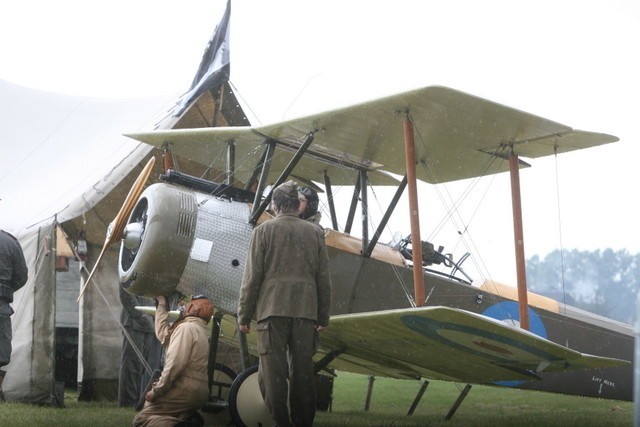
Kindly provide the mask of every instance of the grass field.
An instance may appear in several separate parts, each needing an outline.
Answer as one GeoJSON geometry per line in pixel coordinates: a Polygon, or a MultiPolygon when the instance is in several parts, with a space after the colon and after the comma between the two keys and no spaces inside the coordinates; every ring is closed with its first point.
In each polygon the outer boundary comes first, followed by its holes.
{"type": "MultiPolygon", "coordinates": [[[[473,387],[452,419],[446,422],[445,417],[459,394],[462,385],[436,381],[431,382],[412,416],[406,414],[420,386],[420,382],[375,378],[369,411],[364,411],[368,380],[366,376],[340,373],[334,383],[332,411],[328,412],[319,412],[316,419],[316,426],[513,426],[631,426],[633,418],[633,404],[629,402],[584,398],[547,393],[478,386],[473,387]]],[[[78,402],[75,391],[67,391],[65,395],[65,408],[55,408],[14,403],[0,404],[0,426],[128,426],[135,414],[133,409],[118,408],[116,403],[78,402]]],[[[209,425],[223,426],[228,425],[230,417],[224,414],[209,419],[209,425]]]]}
{"type": "Polygon", "coordinates": [[[419,382],[376,378],[369,412],[363,411],[368,379],[362,376],[341,374],[335,381],[333,411],[329,413],[318,413],[318,426],[518,426],[631,426],[633,417],[633,403],[537,392],[481,386],[473,386],[464,401],[450,420],[444,419],[464,386],[447,382],[432,381],[412,416],[406,415],[420,386],[419,382]]]}

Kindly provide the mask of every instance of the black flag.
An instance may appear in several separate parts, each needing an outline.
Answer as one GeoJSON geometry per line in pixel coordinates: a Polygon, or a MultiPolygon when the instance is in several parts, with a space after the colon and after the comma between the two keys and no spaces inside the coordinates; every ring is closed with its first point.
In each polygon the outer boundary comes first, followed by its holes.
{"type": "Polygon", "coordinates": [[[186,108],[204,92],[219,87],[229,79],[230,71],[229,38],[230,0],[228,0],[225,12],[206,48],[198,70],[189,90],[182,98],[174,116],[178,116],[184,112],[186,108]]]}

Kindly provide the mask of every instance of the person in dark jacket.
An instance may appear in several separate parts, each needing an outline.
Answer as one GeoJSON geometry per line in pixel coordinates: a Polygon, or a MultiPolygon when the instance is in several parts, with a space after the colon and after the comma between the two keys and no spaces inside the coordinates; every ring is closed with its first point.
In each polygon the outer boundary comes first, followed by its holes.
{"type": "Polygon", "coordinates": [[[299,195],[300,205],[298,211],[299,216],[303,219],[319,225],[322,217],[321,213],[318,211],[319,207],[319,198],[317,193],[312,187],[299,187],[299,195]]]}
{"type": "Polygon", "coordinates": [[[155,335],[154,316],[137,311],[136,306],[151,306],[155,304],[152,299],[134,295],[127,292],[120,285],[120,300],[122,304],[121,323],[128,336],[123,336],[123,345],[119,375],[118,404],[122,407],[136,407],[154,371],[160,368],[162,352],[162,347],[155,335]],[[151,371],[147,371],[147,366],[151,371]],[[144,363],[140,358],[144,359],[144,363]]]}
{"type": "Polygon", "coordinates": [[[12,348],[11,342],[12,338],[12,330],[10,317],[14,312],[10,305],[13,301],[13,293],[23,287],[27,280],[28,276],[28,271],[23,251],[19,243],[15,237],[1,229],[0,231],[0,401],[4,401],[4,394],[2,390],[2,385],[6,372],[3,367],[9,364],[12,348]]]}
{"type": "Polygon", "coordinates": [[[252,317],[257,321],[259,364],[259,384],[263,398],[273,420],[279,426],[311,426],[315,417],[316,399],[312,356],[317,348],[319,332],[328,327],[331,301],[331,286],[328,257],[323,230],[316,225],[298,217],[299,201],[298,186],[290,181],[277,187],[273,192],[272,206],[276,217],[257,226],[253,232],[241,287],[238,311],[239,331],[249,334],[252,317]]]}

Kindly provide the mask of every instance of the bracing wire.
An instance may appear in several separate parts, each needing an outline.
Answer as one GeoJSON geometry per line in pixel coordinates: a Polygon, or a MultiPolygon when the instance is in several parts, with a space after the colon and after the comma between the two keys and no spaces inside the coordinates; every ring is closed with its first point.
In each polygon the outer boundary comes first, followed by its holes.
{"type": "MultiPolygon", "coordinates": [[[[393,271],[408,301],[412,307],[417,307],[414,299],[406,284],[402,278],[399,269],[397,265],[392,264],[393,271]]],[[[381,127],[381,131],[376,134],[377,136],[376,140],[372,141],[374,145],[384,137],[391,125],[398,116],[398,113],[390,117],[381,127]]],[[[343,166],[339,168],[342,172],[344,180],[343,182],[353,181],[354,180],[352,168],[340,163],[336,163],[337,166],[343,166]]],[[[381,204],[373,185],[370,182],[368,188],[372,190],[371,191],[373,198],[378,205],[379,208],[382,212],[381,204]]],[[[371,213],[371,201],[367,209],[362,214],[367,216],[369,225],[373,223],[373,219],[371,213]]],[[[339,188],[337,191],[334,191],[334,197],[340,192],[339,188]]],[[[383,245],[384,250],[391,250],[391,249],[383,245]]],[[[391,233],[388,224],[387,226],[387,231],[391,233]]],[[[329,136],[330,143],[331,145],[331,137],[329,136]]],[[[366,158],[366,152],[364,156],[366,158]]]]}
{"type": "MultiPolygon", "coordinates": [[[[446,221],[449,219],[457,230],[460,237],[460,242],[464,245],[466,250],[475,254],[472,260],[483,280],[486,281],[488,269],[472,237],[468,232],[471,222],[479,210],[482,201],[485,200],[488,191],[495,179],[495,174],[491,174],[491,170],[498,170],[501,165],[495,163],[501,158],[497,156],[490,156],[478,177],[471,180],[469,185],[457,200],[454,200],[451,194],[446,186],[434,185],[434,188],[439,199],[444,206],[448,206],[446,215],[431,234],[428,238],[432,238],[436,233],[443,228],[446,221]],[[476,207],[470,218],[464,220],[460,215],[459,208],[464,200],[479,184],[481,180],[485,182],[485,175],[493,175],[485,189],[480,202],[476,207]]],[[[424,137],[420,132],[420,128],[414,124],[414,128],[418,137],[417,139],[422,145],[425,152],[429,151],[424,137]]],[[[428,176],[430,176],[434,182],[438,182],[434,173],[425,162],[420,162],[428,176]]],[[[413,118],[409,115],[410,120],[414,122],[413,118]]]]}
{"type": "MultiPolygon", "coordinates": [[[[451,194],[446,186],[438,185],[433,185],[439,199],[443,206],[448,207],[445,215],[428,237],[433,238],[437,233],[441,231],[447,221],[451,221],[454,226],[457,230],[465,249],[477,255],[472,260],[485,279],[487,269],[475,244],[472,238],[468,233],[469,227],[473,219],[479,210],[482,203],[478,203],[470,218],[466,220],[460,216],[459,208],[470,193],[482,182],[487,182],[484,175],[501,166],[496,164],[498,157],[492,155],[487,161],[483,168],[483,172],[479,177],[472,179],[470,183],[457,200],[454,200],[451,194]]],[[[427,145],[424,137],[417,126],[414,126],[420,142],[423,146],[424,150],[427,151],[427,145]]],[[[436,182],[434,171],[424,162],[420,162],[426,173],[436,182]]],[[[484,200],[495,179],[495,174],[491,174],[492,176],[486,187],[480,201],[484,200]]]]}

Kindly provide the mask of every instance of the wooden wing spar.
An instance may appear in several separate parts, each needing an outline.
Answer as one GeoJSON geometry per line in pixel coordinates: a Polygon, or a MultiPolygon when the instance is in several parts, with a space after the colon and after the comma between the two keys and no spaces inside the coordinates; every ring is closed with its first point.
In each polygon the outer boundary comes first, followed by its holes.
{"type": "MultiPolygon", "coordinates": [[[[353,177],[344,173],[345,167],[369,171],[369,182],[374,185],[398,185],[396,181],[382,171],[404,176],[406,169],[403,145],[403,120],[408,114],[415,128],[416,162],[424,167],[417,167],[417,179],[430,183],[441,183],[508,171],[508,162],[494,162],[496,157],[504,158],[513,153],[519,157],[536,158],[600,145],[617,141],[615,136],[576,130],[564,125],[449,88],[432,86],[331,111],[265,126],[251,127],[184,129],[131,134],[126,136],[159,147],[170,145],[172,152],[226,171],[225,157],[219,154],[228,144],[233,143],[237,161],[235,173],[238,180],[246,182],[256,163],[247,161],[266,141],[274,141],[278,148],[293,152],[301,145],[304,138],[312,132],[314,139],[307,152],[296,168],[294,175],[310,181],[321,181],[325,171],[335,185],[353,185],[353,177]]],[[[285,168],[290,156],[274,156],[270,178],[275,177],[285,168]]]]}

